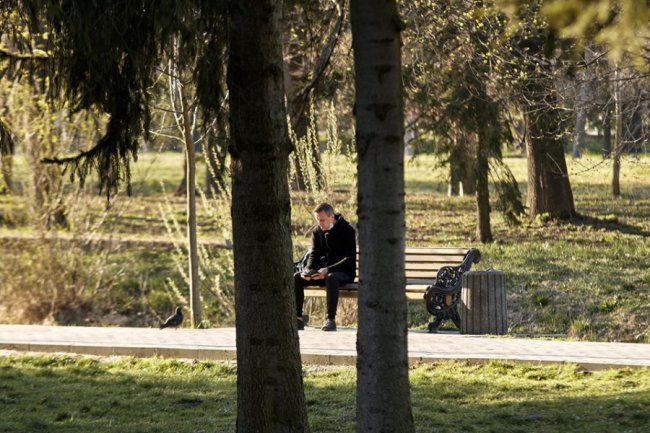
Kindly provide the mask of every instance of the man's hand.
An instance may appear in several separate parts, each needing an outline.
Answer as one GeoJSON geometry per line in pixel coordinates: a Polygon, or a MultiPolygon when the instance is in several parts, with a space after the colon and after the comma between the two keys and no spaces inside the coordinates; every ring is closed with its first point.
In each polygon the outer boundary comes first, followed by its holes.
{"type": "Polygon", "coordinates": [[[328,269],[326,268],[322,268],[318,270],[318,272],[312,275],[311,274],[311,279],[316,280],[324,279],[327,277],[328,273],[328,269]]]}

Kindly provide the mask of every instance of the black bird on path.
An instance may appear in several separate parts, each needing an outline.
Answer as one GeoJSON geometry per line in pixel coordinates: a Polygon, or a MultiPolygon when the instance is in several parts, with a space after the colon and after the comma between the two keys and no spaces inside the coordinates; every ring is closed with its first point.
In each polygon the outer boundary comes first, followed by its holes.
{"type": "Polygon", "coordinates": [[[160,329],[163,329],[169,327],[176,327],[180,325],[182,323],[183,319],[182,308],[180,307],[176,307],[175,313],[166,319],[166,321],[160,325],[160,329]]]}

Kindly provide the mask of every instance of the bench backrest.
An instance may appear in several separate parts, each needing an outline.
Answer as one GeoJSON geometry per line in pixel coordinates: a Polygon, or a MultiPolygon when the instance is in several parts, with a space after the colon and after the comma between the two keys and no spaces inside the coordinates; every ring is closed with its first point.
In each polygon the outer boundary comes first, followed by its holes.
{"type": "Polygon", "coordinates": [[[405,252],[405,269],[407,284],[429,284],[436,279],[437,273],[440,268],[446,266],[458,266],[463,260],[469,249],[455,248],[437,248],[415,247],[406,247],[405,252]]]}
{"type": "MultiPolygon", "coordinates": [[[[434,284],[437,276],[438,270],[445,266],[459,266],[462,262],[469,249],[455,248],[439,248],[407,247],[405,250],[405,263],[406,285],[405,290],[407,297],[414,299],[421,299],[422,295],[429,286],[434,284]]],[[[356,297],[358,286],[358,277],[355,282],[341,287],[340,297],[356,297]]],[[[305,296],[325,296],[325,291],[323,287],[311,286],[305,290],[305,296]]]]}
{"type": "Polygon", "coordinates": [[[405,267],[407,283],[418,283],[418,280],[435,280],[438,270],[444,266],[457,266],[463,261],[468,249],[451,248],[429,248],[407,247],[405,251],[405,267]]]}

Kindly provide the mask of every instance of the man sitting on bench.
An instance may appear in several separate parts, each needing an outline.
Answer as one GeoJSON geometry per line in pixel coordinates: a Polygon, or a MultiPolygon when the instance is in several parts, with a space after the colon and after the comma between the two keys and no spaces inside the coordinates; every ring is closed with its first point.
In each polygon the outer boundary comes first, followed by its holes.
{"type": "Polygon", "coordinates": [[[297,322],[298,330],[303,330],[305,325],[303,317],[304,290],[305,286],[325,286],[327,299],[327,318],[321,329],[325,331],[336,331],[335,319],[338,302],[340,286],[354,281],[356,274],[356,238],[354,229],[340,214],[336,214],[331,204],[324,203],[314,208],[314,216],[317,222],[317,227],[313,229],[311,252],[305,270],[294,274],[294,284],[297,312],[297,322]]]}

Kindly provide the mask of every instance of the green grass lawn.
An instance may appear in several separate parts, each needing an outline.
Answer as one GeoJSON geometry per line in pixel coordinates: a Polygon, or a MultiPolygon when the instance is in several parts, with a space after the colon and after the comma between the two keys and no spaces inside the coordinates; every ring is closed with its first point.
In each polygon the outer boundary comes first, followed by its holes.
{"type": "MultiPolygon", "coordinates": [[[[493,199],[492,226],[495,242],[483,246],[475,240],[475,201],[473,197],[447,197],[446,171],[434,157],[426,155],[405,159],[406,197],[406,242],[413,246],[471,246],[481,248],[482,258],[476,269],[494,268],[506,272],[509,331],[513,334],[558,334],[583,340],[650,342],[650,156],[626,157],[622,160],[621,197],[613,198],[610,192],[611,162],[592,154],[577,160],[567,159],[576,209],[582,216],[566,223],[542,219],[517,226],[506,225],[493,199]]],[[[105,198],[92,195],[94,183],[90,179],[85,194],[69,195],[71,227],[67,232],[81,240],[72,248],[67,240],[54,247],[3,240],[1,234],[37,234],[28,202],[26,168],[19,157],[16,162],[16,180],[24,194],[0,197],[0,246],[4,250],[0,267],[0,294],[5,302],[0,308],[5,322],[22,322],[102,325],[104,316],[121,315],[124,323],[136,326],[153,326],[187,290],[176,248],[143,244],[135,247],[119,242],[122,238],[183,242],[184,199],[172,194],[181,178],[182,156],[174,153],[143,153],[133,168],[133,196],[118,195],[107,210],[105,198]],[[110,249],[83,242],[87,235],[109,236],[115,239],[110,249]],[[62,305],[70,294],[82,298],[70,309],[62,305]],[[55,272],[62,278],[50,278],[55,272]]],[[[323,193],[352,221],[356,220],[353,164],[343,157],[326,164],[329,189],[323,193]]],[[[228,200],[199,202],[199,239],[230,240],[228,200]]],[[[295,252],[297,258],[309,241],[304,235],[312,225],[311,211],[317,199],[312,193],[292,192],[292,224],[295,252]]],[[[226,291],[232,289],[231,252],[211,249],[215,277],[226,291]]],[[[527,176],[525,158],[514,156],[506,158],[525,197],[527,176]]],[[[428,318],[422,302],[410,302],[410,327],[425,328],[428,318]]],[[[228,323],[217,313],[219,300],[206,291],[203,297],[214,306],[207,311],[213,327],[228,323]]],[[[356,307],[341,303],[343,324],[354,324],[356,307]]],[[[319,300],[314,301],[316,311],[323,310],[319,300]]]]}
{"type": "MultiPolygon", "coordinates": [[[[0,357],[0,433],[57,432],[233,432],[236,414],[236,367],[233,363],[127,358],[100,358],[52,355],[19,355],[6,353],[0,357]]],[[[455,361],[412,368],[410,372],[413,414],[417,431],[421,433],[465,433],[469,432],[532,433],[540,432],[599,433],[619,432],[644,433],[650,430],[650,369],[618,369],[589,373],[570,365],[549,365],[543,366],[502,362],[472,365],[455,361]]],[[[304,366],[304,382],[311,430],[316,433],[354,432],[355,402],[355,370],[350,367],[328,367],[304,366]]]]}

